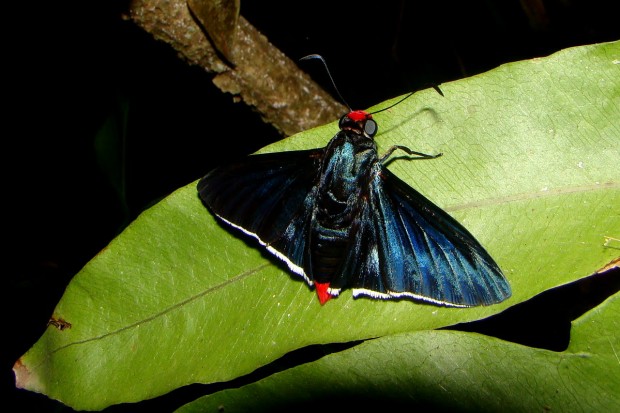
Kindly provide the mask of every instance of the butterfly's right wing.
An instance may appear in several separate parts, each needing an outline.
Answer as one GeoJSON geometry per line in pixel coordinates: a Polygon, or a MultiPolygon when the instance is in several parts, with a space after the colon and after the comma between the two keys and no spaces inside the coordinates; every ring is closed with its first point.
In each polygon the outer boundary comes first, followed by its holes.
{"type": "Polygon", "coordinates": [[[363,295],[383,299],[407,297],[450,306],[466,306],[487,305],[503,301],[511,295],[510,286],[499,267],[474,237],[460,223],[382,166],[378,167],[371,183],[368,201],[356,224],[350,256],[333,288],[352,287],[354,296],[363,295]]]}
{"type": "Polygon", "coordinates": [[[321,161],[324,153],[323,149],[294,151],[252,155],[238,162],[222,166],[210,172],[199,181],[198,190],[201,199],[214,214],[231,225],[256,238],[272,253],[287,263],[291,270],[304,277],[308,283],[313,284],[303,270],[307,257],[306,244],[314,198],[313,192],[319,175],[321,161]]]}

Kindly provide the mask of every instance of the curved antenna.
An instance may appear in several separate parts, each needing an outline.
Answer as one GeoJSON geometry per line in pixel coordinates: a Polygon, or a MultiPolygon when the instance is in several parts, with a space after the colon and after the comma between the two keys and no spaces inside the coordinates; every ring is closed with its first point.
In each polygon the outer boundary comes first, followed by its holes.
{"type": "MultiPolygon", "coordinates": [[[[415,92],[411,92],[407,95],[398,101],[389,106],[370,113],[368,114],[375,114],[389,109],[399,104],[417,92],[413,91],[415,92]]],[[[439,94],[443,97],[444,95],[438,85],[432,85],[432,88],[439,94]]]]}
{"type": "MultiPolygon", "coordinates": [[[[317,54],[312,54],[303,57],[299,59],[301,61],[305,60],[316,59],[320,60],[323,64],[330,79],[333,87],[340,99],[351,112],[352,110],[351,106],[348,104],[339,91],[331,74],[325,60],[321,55],[317,54]]],[[[415,93],[415,91],[410,93],[398,101],[391,105],[385,108],[369,113],[370,114],[375,114],[389,109],[399,104],[411,96],[415,93]]],[[[432,85],[431,87],[439,94],[443,97],[444,95],[438,85],[432,85]]]]}
{"type": "Polygon", "coordinates": [[[343,97],[339,91],[331,74],[325,60],[321,55],[315,54],[310,54],[312,55],[305,56],[299,59],[300,61],[305,60],[316,59],[320,60],[323,64],[330,79],[333,87],[338,95],[340,99],[351,112],[352,110],[350,106],[343,97]]]}

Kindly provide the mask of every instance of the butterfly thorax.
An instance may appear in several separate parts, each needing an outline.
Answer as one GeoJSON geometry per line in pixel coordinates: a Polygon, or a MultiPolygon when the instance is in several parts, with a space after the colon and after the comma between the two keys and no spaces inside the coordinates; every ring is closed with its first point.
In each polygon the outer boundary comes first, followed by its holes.
{"type": "Polygon", "coordinates": [[[368,197],[369,179],[373,167],[378,161],[376,145],[372,138],[352,130],[343,129],[328,143],[322,165],[315,206],[312,218],[310,239],[311,249],[311,268],[308,269],[314,280],[320,283],[330,282],[333,277],[339,270],[346,256],[351,238],[350,234],[360,211],[368,197]]]}

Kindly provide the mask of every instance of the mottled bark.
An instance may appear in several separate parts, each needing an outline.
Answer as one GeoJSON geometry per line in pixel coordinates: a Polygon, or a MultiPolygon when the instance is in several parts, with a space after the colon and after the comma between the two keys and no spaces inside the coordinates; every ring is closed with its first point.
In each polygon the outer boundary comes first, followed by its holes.
{"type": "Polygon", "coordinates": [[[260,113],[265,121],[271,124],[283,134],[287,136],[332,121],[345,113],[346,108],[336,101],[313,81],[241,16],[239,18],[234,40],[224,59],[214,48],[206,33],[193,16],[184,0],[133,0],[130,9],[130,16],[133,21],[156,38],[169,44],[189,63],[200,66],[213,75],[213,83],[224,92],[230,93],[237,99],[251,106],[260,113]]]}

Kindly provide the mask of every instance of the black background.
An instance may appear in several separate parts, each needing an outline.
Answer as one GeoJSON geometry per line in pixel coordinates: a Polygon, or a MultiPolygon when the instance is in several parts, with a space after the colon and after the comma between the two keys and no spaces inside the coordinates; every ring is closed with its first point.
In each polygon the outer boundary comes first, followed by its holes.
{"type": "MultiPolygon", "coordinates": [[[[13,364],[39,337],[71,277],[143,209],[175,189],[196,180],[221,160],[253,151],[281,137],[253,111],[212,86],[209,74],[178,59],[175,52],[123,18],[129,5],[126,1],[90,0],[23,4],[19,10],[5,10],[3,75],[4,81],[4,175],[5,245],[7,268],[4,287],[5,327],[1,385],[15,411],[71,411],[46,397],[14,389],[13,364]],[[123,104],[129,108],[126,144],[126,212],[98,161],[93,139],[105,120],[119,112],[123,104]]],[[[243,1],[241,14],[291,59],[318,52],[326,58],[342,93],[353,107],[364,108],[388,98],[437,83],[449,81],[483,72],[506,62],[544,56],[567,47],[620,39],[620,26],[608,3],[603,1],[546,1],[546,18],[535,25],[527,18],[520,1],[382,1],[370,6],[358,1],[320,1],[308,2],[280,1],[243,1]]],[[[326,76],[315,69],[309,72],[330,92],[326,76]]]]}

